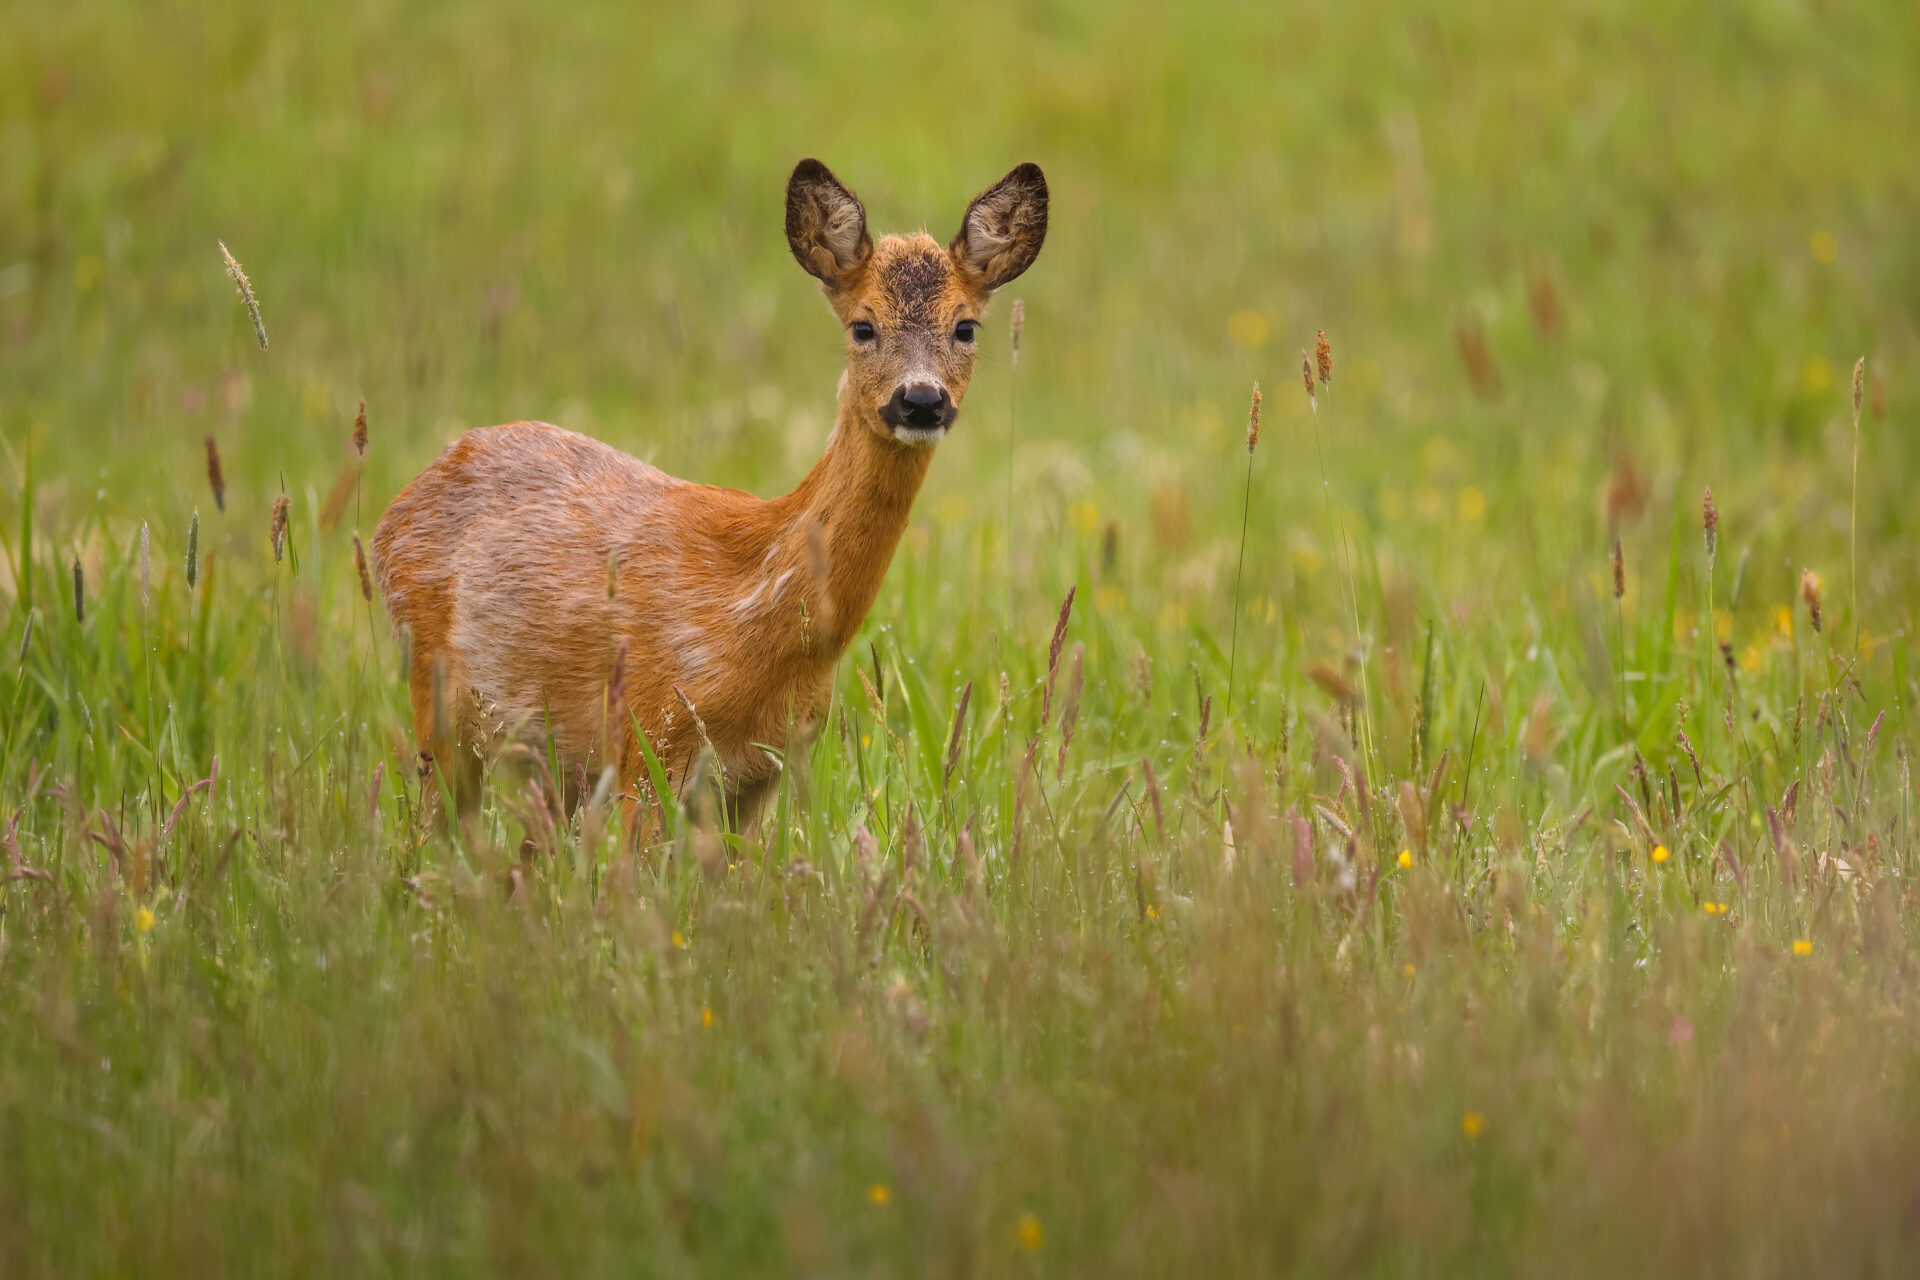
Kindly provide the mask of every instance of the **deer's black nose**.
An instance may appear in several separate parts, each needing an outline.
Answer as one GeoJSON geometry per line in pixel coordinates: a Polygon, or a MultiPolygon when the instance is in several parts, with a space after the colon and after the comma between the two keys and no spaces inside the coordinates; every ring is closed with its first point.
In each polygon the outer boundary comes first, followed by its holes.
{"type": "Polygon", "coordinates": [[[888,407],[892,412],[887,415],[894,425],[923,429],[941,428],[950,424],[953,414],[952,402],[945,388],[935,383],[919,382],[898,387],[888,407]]]}

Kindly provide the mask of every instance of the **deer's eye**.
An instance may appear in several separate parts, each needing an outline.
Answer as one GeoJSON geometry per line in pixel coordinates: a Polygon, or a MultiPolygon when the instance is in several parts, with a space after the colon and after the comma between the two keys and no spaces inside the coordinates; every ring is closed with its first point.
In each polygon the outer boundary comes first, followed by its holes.
{"type": "Polygon", "coordinates": [[[856,342],[864,343],[873,341],[877,333],[875,327],[867,321],[855,321],[850,326],[851,335],[856,342]]]}
{"type": "Polygon", "coordinates": [[[956,325],[953,336],[957,342],[966,343],[973,343],[976,339],[978,326],[976,321],[968,320],[963,320],[956,325]]]}

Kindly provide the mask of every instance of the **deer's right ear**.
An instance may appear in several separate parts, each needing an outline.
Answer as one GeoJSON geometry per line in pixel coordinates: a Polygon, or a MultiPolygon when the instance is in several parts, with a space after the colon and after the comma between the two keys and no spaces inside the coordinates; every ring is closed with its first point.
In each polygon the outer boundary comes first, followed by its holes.
{"type": "Polygon", "coordinates": [[[865,211],[856,197],[817,159],[808,158],[797,164],[788,184],[786,206],[786,232],[793,255],[801,266],[831,289],[839,288],[866,263],[873,247],[866,228],[865,211]]]}

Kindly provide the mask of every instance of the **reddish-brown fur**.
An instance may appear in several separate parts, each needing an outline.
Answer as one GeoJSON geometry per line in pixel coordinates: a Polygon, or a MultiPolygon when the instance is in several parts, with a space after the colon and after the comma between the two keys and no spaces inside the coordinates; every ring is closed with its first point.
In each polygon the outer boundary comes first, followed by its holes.
{"type": "Polygon", "coordinates": [[[391,619],[410,639],[409,684],[423,764],[457,762],[456,791],[469,802],[485,754],[505,741],[553,742],[570,777],[614,766],[630,809],[647,788],[636,723],[680,792],[709,739],[718,757],[730,810],[744,818],[777,775],[772,749],[815,722],[827,704],[834,664],[871,608],[939,439],[967,390],[976,344],[960,335],[994,290],[1030,266],[1045,236],[1047,192],[1038,168],[1022,165],[970,205],[959,233],[945,249],[925,233],[870,241],[860,203],[817,161],[804,161],[788,184],[787,235],[797,261],[820,280],[850,337],[836,420],[824,457],[791,493],[771,500],[676,479],[602,443],[545,424],[522,422],[467,432],[397,496],[380,520],[372,543],[376,570],[391,619]],[[625,643],[624,707],[608,707],[613,662],[625,643]],[[942,400],[903,414],[904,391],[942,400]]]}

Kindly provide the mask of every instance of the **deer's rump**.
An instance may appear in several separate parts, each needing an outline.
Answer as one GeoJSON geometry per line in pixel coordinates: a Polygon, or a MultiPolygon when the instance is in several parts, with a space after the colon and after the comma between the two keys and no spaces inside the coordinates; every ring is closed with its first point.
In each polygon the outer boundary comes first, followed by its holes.
{"type": "Polygon", "coordinates": [[[550,730],[570,761],[588,758],[606,738],[606,688],[618,639],[632,628],[609,597],[609,560],[653,526],[662,497],[683,483],[605,444],[547,424],[523,422],[469,431],[395,497],[376,527],[372,557],[391,622],[410,635],[410,680],[419,727],[449,722],[460,743],[520,729],[550,730]],[[435,661],[440,662],[440,697],[451,706],[432,707],[435,661]]]}

